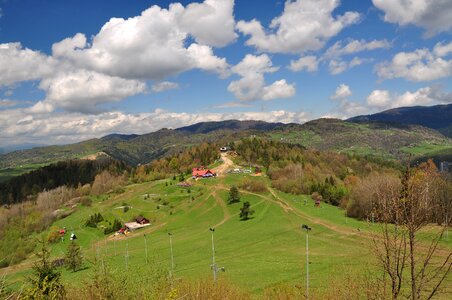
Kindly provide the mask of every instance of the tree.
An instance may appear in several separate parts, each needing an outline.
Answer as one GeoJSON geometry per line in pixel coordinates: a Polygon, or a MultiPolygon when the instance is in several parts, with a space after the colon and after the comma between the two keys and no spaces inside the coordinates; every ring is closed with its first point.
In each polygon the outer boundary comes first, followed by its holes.
{"type": "Polygon", "coordinates": [[[75,272],[80,269],[83,263],[83,259],[80,246],[74,241],[71,241],[68,247],[65,259],[65,263],[68,270],[73,270],[71,271],[75,272]]]}
{"type": "Polygon", "coordinates": [[[247,200],[245,203],[244,201],[242,208],[240,210],[240,219],[244,221],[244,220],[248,220],[253,213],[254,215],[254,210],[251,210],[250,208],[250,204],[247,200]]]}
{"type": "Polygon", "coordinates": [[[50,260],[50,252],[44,239],[39,240],[40,245],[40,249],[36,256],[40,259],[33,265],[33,274],[30,278],[31,288],[26,292],[25,299],[65,299],[65,290],[60,280],[61,278],[61,274],[52,263],[50,260]]]}
{"type": "Polygon", "coordinates": [[[385,274],[390,277],[392,288],[392,299],[397,299],[403,290],[404,283],[408,282],[409,286],[407,298],[413,299],[430,299],[438,293],[452,267],[452,250],[444,253],[439,253],[438,245],[448,224],[446,223],[429,232],[427,239],[423,231],[423,242],[419,237],[419,233],[433,222],[439,206],[438,202],[435,198],[436,190],[435,183],[438,173],[432,161],[422,163],[418,168],[413,169],[408,166],[402,181],[402,187],[398,190],[391,189],[386,187],[374,191],[377,195],[373,211],[382,228],[381,233],[374,240],[377,256],[382,266],[385,274]]]}
{"type": "Polygon", "coordinates": [[[228,203],[231,204],[235,203],[240,202],[240,197],[241,197],[237,187],[236,186],[232,186],[230,189],[229,194],[228,203]]]}

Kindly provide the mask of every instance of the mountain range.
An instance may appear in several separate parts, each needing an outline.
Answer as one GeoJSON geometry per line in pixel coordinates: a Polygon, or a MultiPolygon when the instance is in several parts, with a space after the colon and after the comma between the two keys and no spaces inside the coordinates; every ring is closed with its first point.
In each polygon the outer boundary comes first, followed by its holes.
{"type": "Polygon", "coordinates": [[[354,117],[345,121],[337,119],[320,119],[301,124],[268,123],[263,121],[245,121],[231,120],[216,122],[205,122],[175,129],[163,129],[143,135],[131,134],[112,134],[101,138],[89,140],[74,144],[57,146],[37,147],[32,149],[16,151],[0,155],[0,181],[57,161],[79,158],[93,159],[99,154],[105,154],[133,166],[148,163],[154,159],[182,151],[186,147],[192,146],[204,142],[228,142],[242,138],[252,136],[299,144],[307,148],[346,153],[356,155],[377,157],[384,160],[397,160],[405,158],[410,154],[419,159],[430,157],[440,160],[452,160],[452,141],[451,137],[452,119],[452,104],[428,107],[409,107],[393,109],[372,115],[354,117]]]}
{"type": "Polygon", "coordinates": [[[348,121],[355,122],[378,122],[402,124],[412,124],[419,125],[437,130],[446,136],[452,137],[452,104],[446,105],[439,105],[427,107],[423,106],[405,107],[396,108],[370,115],[364,115],[358,116],[348,119],[348,121]]]}

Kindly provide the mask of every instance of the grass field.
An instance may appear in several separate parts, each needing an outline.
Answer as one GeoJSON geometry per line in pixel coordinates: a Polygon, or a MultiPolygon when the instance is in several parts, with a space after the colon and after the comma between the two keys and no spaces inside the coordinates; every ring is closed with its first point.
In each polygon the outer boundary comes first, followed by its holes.
{"type": "MultiPolygon", "coordinates": [[[[231,174],[224,177],[195,181],[190,189],[177,187],[174,182],[167,180],[130,185],[123,194],[97,197],[91,207],[79,206],[76,212],[54,224],[76,234],[86,259],[91,261],[96,254],[105,256],[107,262],[116,270],[135,269],[146,263],[146,244],[148,259],[168,270],[171,264],[168,232],[172,233],[175,267],[174,272],[175,278],[205,278],[211,276],[212,245],[210,227],[214,227],[215,256],[218,266],[225,267],[226,271],[218,275],[259,296],[265,288],[279,283],[304,284],[306,276],[306,235],[301,229],[301,224],[308,224],[313,230],[309,233],[310,269],[310,285],[313,290],[327,288],[330,280],[348,274],[363,274],[375,271],[375,262],[371,253],[371,242],[370,233],[378,226],[345,217],[343,210],[326,204],[316,207],[310,197],[290,195],[270,189],[267,193],[258,194],[243,191],[241,201],[250,201],[255,212],[250,220],[240,221],[238,215],[242,203],[227,205],[229,187],[240,183],[247,174],[231,174]],[[94,212],[101,212],[105,219],[112,221],[115,217],[127,222],[137,215],[143,215],[152,221],[152,226],[132,233],[128,236],[105,236],[100,229],[85,227],[84,223],[94,212]],[[126,212],[121,208],[125,203],[132,208],[126,212]]],[[[8,281],[14,288],[19,288],[33,261],[33,256],[21,265],[4,269],[8,281]]],[[[73,273],[63,270],[63,279],[66,284],[82,285],[84,280],[90,276],[90,264],[86,262],[86,269],[73,273]]],[[[69,242],[67,234],[66,240],[52,245],[52,256],[63,257],[69,242]]],[[[441,247],[452,248],[452,239],[442,242],[441,247]]],[[[253,180],[261,180],[270,185],[266,177],[252,177],[253,180]]],[[[131,272],[137,276],[141,274],[131,272]]]]}
{"type": "Polygon", "coordinates": [[[22,174],[30,172],[46,165],[48,164],[43,163],[45,164],[31,164],[21,165],[17,167],[13,168],[10,168],[0,169],[0,182],[5,181],[13,177],[18,176],[22,174]]]}

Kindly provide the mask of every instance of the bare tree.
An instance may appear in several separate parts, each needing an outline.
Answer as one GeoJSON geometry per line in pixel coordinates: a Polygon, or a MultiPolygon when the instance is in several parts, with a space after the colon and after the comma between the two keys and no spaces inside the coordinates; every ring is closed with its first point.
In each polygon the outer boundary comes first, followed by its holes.
{"type": "Polygon", "coordinates": [[[404,228],[400,228],[396,222],[399,218],[401,209],[399,201],[400,183],[397,179],[390,177],[380,176],[371,178],[374,182],[371,190],[369,190],[373,208],[372,212],[375,219],[380,225],[380,229],[373,239],[374,250],[378,261],[383,268],[384,274],[383,281],[384,295],[388,295],[386,289],[389,281],[391,298],[396,300],[400,295],[403,284],[403,279],[404,271],[406,267],[407,253],[406,232],[404,228]]]}
{"type": "Polygon", "coordinates": [[[382,229],[374,239],[374,246],[378,260],[383,267],[384,272],[390,279],[392,299],[397,299],[403,292],[407,292],[410,299],[430,299],[438,293],[452,267],[452,251],[439,248],[439,244],[447,227],[449,222],[445,222],[431,230],[427,230],[435,220],[438,213],[442,208],[443,203],[435,198],[439,188],[438,182],[439,175],[433,162],[429,161],[414,169],[408,167],[402,179],[401,189],[397,190],[383,180],[374,191],[375,200],[373,212],[382,229]],[[420,232],[423,236],[422,242],[419,237],[420,232]]]}

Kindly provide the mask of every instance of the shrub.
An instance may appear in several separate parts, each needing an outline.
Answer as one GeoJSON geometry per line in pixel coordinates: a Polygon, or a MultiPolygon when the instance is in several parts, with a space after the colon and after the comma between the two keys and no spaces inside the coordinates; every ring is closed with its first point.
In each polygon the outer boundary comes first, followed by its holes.
{"type": "Polygon", "coordinates": [[[123,227],[123,225],[121,221],[115,218],[111,227],[106,227],[104,230],[104,234],[109,234],[115,232],[119,230],[123,227]]]}
{"type": "Polygon", "coordinates": [[[92,199],[86,196],[84,196],[80,198],[80,204],[84,206],[88,207],[92,206],[92,202],[94,201],[90,200],[92,199]]]}
{"type": "Polygon", "coordinates": [[[95,214],[90,216],[88,220],[86,221],[85,226],[91,227],[93,228],[97,228],[97,225],[98,223],[103,221],[104,219],[100,213],[95,213],[95,214]]]}
{"type": "Polygon", "coordinates": [[[248,179],[245,179],[239,187],[244,190],[246,190],[252,192],[260,193],[268,191],[267,190],[267,188],[264,182],[261,181],[251,180],[247,178],[248,179]]]}
{"type": "Polygon", "coordinates": [[[53,225],[50,229],[50,231],[47,237],[47,242],[52,243],[58,242],[60,239],[60,235],[58,227],[54,226],[53,225]]]}

